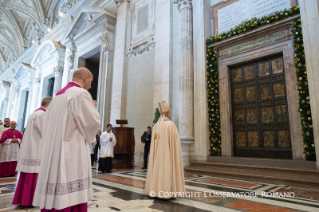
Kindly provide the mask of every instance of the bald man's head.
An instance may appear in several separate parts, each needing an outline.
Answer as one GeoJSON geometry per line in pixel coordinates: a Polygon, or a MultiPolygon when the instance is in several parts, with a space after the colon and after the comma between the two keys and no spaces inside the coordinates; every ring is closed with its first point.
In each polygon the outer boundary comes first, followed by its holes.
{"type": "Polygon", "coordinates": [[[71,80],[81,85],[82,87],[83,88],[87,90],[91,89],[91,84],[93,80],[93,76],[91,72],[86,68],[82,67],[81,67],[76,70],[75,70],[73,74],[73,79],[71,80]]]}
{"type": "Polygon", "coordinates": [[[15,121],[11,121],[10,124],[11,129],[16,129],[17,123],[15,121]]]}

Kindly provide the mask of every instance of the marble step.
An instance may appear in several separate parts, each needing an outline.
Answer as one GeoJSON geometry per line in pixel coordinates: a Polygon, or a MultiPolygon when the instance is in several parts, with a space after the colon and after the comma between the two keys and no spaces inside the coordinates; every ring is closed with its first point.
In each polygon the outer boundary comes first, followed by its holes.
{"type": "Polygon", "coordinates": [[[252,165],[228,164],[224,163],[204,162],[194,162],[189,166],[184,168],[186,171],[199,173],[206,174],[212,176],[230,178],[244,180],[277,184],[281,184],[291,186],[301,186],[311,188],[319,189],[319,170],[299,169],[276,167],[267,167],[252,165]]]}

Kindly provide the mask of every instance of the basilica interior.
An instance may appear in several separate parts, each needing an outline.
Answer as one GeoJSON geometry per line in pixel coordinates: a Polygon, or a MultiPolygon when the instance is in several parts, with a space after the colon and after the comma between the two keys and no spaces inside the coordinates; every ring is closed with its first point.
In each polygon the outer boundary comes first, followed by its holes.
{"type": "MultiPolygon", "coordinates": [[[[319,96],[316,89],[319,79],[319,0],[66,0],[0,0],[0,121],[9,118],[17,122],[17,130],[24,131],[28,118],[40,105],[43,98],[49,96],[54,97],[58,91],[71,81],[74,71],[81,67],[87,67],[93,74],[93,82],[89,92],[97,104],[97,109],[101,117],[101,132],[105,131],[108,123],[118,129],[118,146],[114,151],[114,169],[112,173],[100,173],[96,162],[92,167],[94,200],[88,202],[88,211],[274,211],[278,212],[309,211],[319,211],[319,143],[319,96]],[[144,194],[147,169],[142,169],[144,161],[144,145],[141,141],[141,136],[148,126],[153,126],[158,105],[163,99],[168,103],[172,120],[178,129],[181,143],[186,189],[190,195],[169,200],[154,199],[144,194]],[[223,192],[254,193],[255,197],[217,195],[223,192]],[[284,197],[273,195],[279,192],[290,196],[284,197]]],[[[38,207],[25,209],[11,204],[19,175],[14,177],[0,177],[0,211],[41,211],[38,207]]]]}

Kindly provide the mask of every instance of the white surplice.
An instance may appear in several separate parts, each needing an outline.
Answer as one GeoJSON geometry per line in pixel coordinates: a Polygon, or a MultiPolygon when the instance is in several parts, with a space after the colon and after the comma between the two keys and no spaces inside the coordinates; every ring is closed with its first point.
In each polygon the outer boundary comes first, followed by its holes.
{"type": "Polygon", "coordinates": [[[116,140],[115,136],[112,132],[108,133],[109,132],[103,132],[100,137],[101,148],[100,149],[100,158],[112,157],[112,158],[114,157],[114,153],[113,151],[116,144],[116,140]],[[110,141],[110,138],[112,138],[112,141],[110,141]]]}
{"type": "Polygon", "coordinates": [[[60,210],[69,207],[84,203],[93,199],[92,180],[92,174],[90,156],[90,149],[96,133],[100,127],[100,115],[92,102],[92,98],[89,92],[83,88],[71,87],[62,94],[54,97],[47,110],[43,127],[43,134],[40,149],[42,153],[40,169],[34,198],[33,205],[42,208],[60,210]]]}
{"type": "Polygon", "coordinates": [[[22,145],[19,152],[18,157],[18,164],[16,170],[17,171],[21,171],[27,173],[38,173],[39,171],[40,166],[41,152],[39,151],[39,147],[42,137],[42,129],[44,121],[45,113],[46,112],[42,110],[38,110],[38,111],[33,112],[29,117],[23,139],[22,145]]]}

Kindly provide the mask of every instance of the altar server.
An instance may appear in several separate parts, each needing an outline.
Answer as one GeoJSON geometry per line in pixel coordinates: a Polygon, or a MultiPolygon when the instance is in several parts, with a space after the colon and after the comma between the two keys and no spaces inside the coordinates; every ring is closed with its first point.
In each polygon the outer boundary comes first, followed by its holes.
{"type": "Polygon", "coordinates": [[[95,106],[92,102],[92,97],[88,91],[91,87],[93,76],[91,72],[85,68],[79,68],[74,72],[72,82],[69,82],[63,89],[58,92],[51,102],[46,112],[42,135],[42,155],[38,179],[33,204],[35,206],[40,206],[41,211],[68,212],[74,211],[83,212],[87,212],[87,201],[93,199],[92,180],[92,173],[90,161],[90,156],[91,144],[97,131],[100,127],[100,116],[95,106]]]}
{"type": "Polygon", "coordinates": [[[112,167],[112,158],[114,157],[114,153],[113,151],[116,144],[116,140],[115,136],[112,132],[112,126],[113,125],[109,124],[107,126],[107,131],[102,133],[100,137],[101,148],[100,150],[99,169],[97,170],[102,171],[102,173],[108,172],[106,173],[111,173],[112,167]]]}
{"type": "Polygon", "coordinates": [[[17,130],[16,129],[17,123],[13,120],[10,124],[10,128],[4,131],[1,136],[0,142],[1,146],[0,151],[0,177],[9,176],[14,176],[18,173],[16,171],[17,163],[17,157],[19,150],[19,144],[21,143],[23,136],[21,132],[17,130]]]}
{"type": "Polygon", "coordinates": [[[44,122],[45,112],[51,101],[53,97],[45,97],[41,103],[41,107],[34,111],[29,117],[23,139],[23,144],[19,152],[18,157],[18,163],[16,171],[20,171],[19,181],[15,192],[12,205],[16,205],[19,204],[24,207],[32,206],[33,198],[37,181],[40,164],[41,154],[39,150],[39,146],[42,138],[42,129],[44,122]]]}

